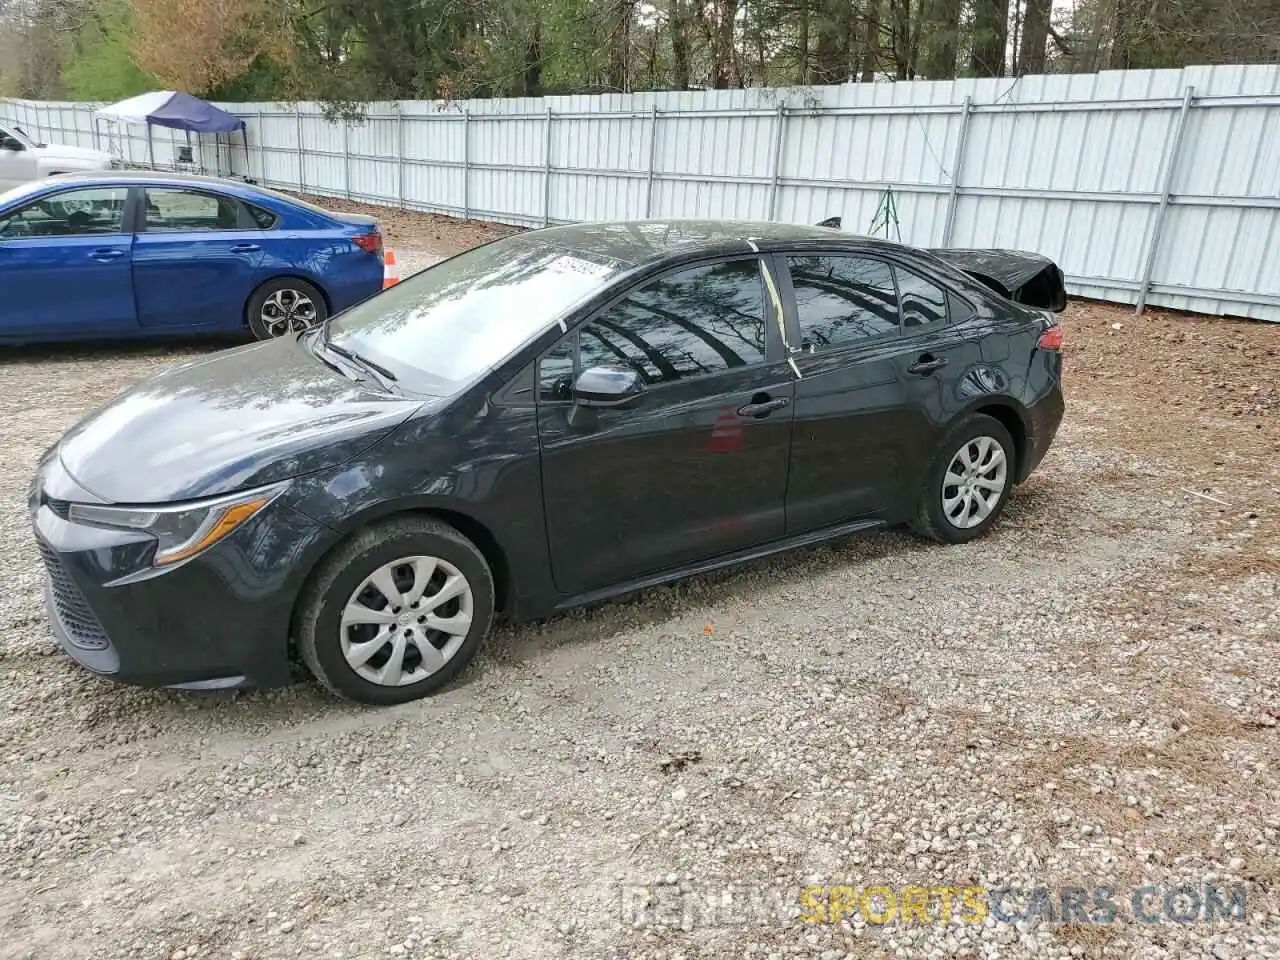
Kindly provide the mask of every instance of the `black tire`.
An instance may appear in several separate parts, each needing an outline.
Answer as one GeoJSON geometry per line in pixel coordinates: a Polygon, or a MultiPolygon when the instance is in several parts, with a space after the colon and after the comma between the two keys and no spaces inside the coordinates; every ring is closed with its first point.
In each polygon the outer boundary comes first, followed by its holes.
{"type": "Polygon", "coordinates": [[[493,621],[494,589],[491,571],[480,551],[454,528],[431,517],[416,516],[393,519],[367,528],[340,546],[322,562],[300,597],[295,623],[297,641],[302,658],[315,677],[332,692],[344,698],[371,705],[390,705],[408,702],[426,696],[447,685],[470,662],[493,621]],[[402,558],[417,556],[436,557],[455,567],[468,582],[473,600],[471,625],[459,647],[439,669],[420,680],[400,686],[386,686],[362,677],[347,661],[342,649],[343,638],[342,611],[362,583],[381,567],[402,558]]]}
{"type": "MultiPolygon", "coordinates": [[[[305,327],[319,325],[328,318],[327,304],[321,292],[312,284],[299,278],[284,277],[267,281],[258,287],[249,298],[245,310],[245,320],[251,334],[258,340],[269,340],[292,333],[296,333],[305,327]],[[304,311],[272,327],[264,317],[264,308],[278,293],[288,303],[291,295],[305,299],[314,309],[314,315],[309,311],[304,311]]],[[[300,305],[304,300],[293,300],[300,305]]]]}
{"type": "Polygon", "coordinates": [[[968,542],[984,535],[997,520],[1007,504],[1013,486],[1016,467],[1016,448],[1008,429],[993,417],[983,414],[972,414],[961,419],[947,433],[936,453],[919,494],[911,526],[917,533],[940,542],[954,544],[968,542]],[[944,509],[944,480],[952,462],[964,448],[985,437],[995,441],[1003,453],[1006,465],[1004,487],[989,514],[980,522],[968,527],[956,525],[944,509]]]}

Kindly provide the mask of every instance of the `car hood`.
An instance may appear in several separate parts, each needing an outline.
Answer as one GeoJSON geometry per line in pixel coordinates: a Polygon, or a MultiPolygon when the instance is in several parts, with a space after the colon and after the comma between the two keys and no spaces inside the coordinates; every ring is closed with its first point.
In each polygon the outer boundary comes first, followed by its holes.
{"type": "Polygon", "coordinates": [[[60,159],[86,161],[91,161],[101,163],[109,163],[112,159],[110,154],[97,150],[57,144],[47,144],[33,149],[39,157],[46,159],[60,159]]]}
{"type": "Polygon", "coordinates": [[[59,443],[59,456],[67,472],[84,488],[108,502],[142,504],[180,501],[232,492],[335,466],[365,450],[407,419],[424,401],[398,397],[348,379],[323,364],[291,338],[233,349],[174,367],[134,386],[72,428],[59,443]]]}

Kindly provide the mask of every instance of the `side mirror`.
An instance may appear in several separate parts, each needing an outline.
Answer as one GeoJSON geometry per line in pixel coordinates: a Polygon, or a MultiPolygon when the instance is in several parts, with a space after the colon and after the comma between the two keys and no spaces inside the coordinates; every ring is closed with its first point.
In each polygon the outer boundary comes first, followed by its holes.
{"type": "Polygon", "coordinates": [[[574,398],[576,405],[586,408],[604,408],[624,406],[640,397],[645,392],[645,386],[638,372],[628,366],[595,366],[583,371],[574,384],[574,398]]]}
{"type": "Polygon", "coordinates": [[[0,149],[15,152],[21,152],[26,150],[25,146],[15,138],[6,136],[0,138],[0,149]]]}

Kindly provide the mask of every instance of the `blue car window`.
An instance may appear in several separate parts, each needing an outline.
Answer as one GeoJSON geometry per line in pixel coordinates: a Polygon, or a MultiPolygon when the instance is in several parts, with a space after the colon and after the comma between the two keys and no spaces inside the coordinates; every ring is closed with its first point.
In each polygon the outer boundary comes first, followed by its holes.
{"type": "Polygon", "coordinates": [[[128,190],[125,186],[71,190],[45,196],[11,212],[0,219],[0,237],[55,237],[106,234],[119,234],[122,230],[128,190]]]}
{"type": "Polygon", "coordinates": [[[146,189],[145,224],[147,232],[219,230],[236,229],[239,225],[239,206],[234,199],[204,192],[180,189],[156,189],[146,189]]]}

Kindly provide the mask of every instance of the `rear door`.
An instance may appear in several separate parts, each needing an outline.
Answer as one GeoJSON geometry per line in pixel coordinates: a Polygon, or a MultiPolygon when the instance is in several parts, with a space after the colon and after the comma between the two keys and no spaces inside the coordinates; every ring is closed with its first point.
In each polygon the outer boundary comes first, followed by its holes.
{"type": "Polygon", "coordinates": [[[759,257],[744,257],[678,269],[641,285],[562,338],[539,362],[539,424],[546,523],[555,583],[565,594],[577,594],[775,540],[784,534],[784,499],[790,443],[793,379],[765,293],[759,257]],[[578,373],[593,366],[620,364],[638,370],[647,387],[638,404],[626,409],[585,410],[574,405],[572,386],[578,373]]]}
{"type": "Polygon", "coordinates": [[[128,231],[129,191],[126,186],[72,188],[48,195],[0,213],[0,336],[20,335],[54,339],[74,335],[107,336],[137,329],[131,268],[132,235],[128,231]]]}
{"type": "Polygon", "coordinates": [[[983,350],[989,328],[976,320],[973,308],[922,269],[895,261],[893,266],[900,299],[902,335],[901,349],[896,353],[896,369],[909,404],[915,409],[923,426],[922,442],[904,451],[904,469],[913,475],[922,475],[933,456],[946,425],[972,398],[983,394],[1008,392],[1009,384],[992,381],[999,374],[983,364],[983,350]]]}
{"type": "Polygon", "coordinates": [[[247,208],[234,197],[204,189],[158,187],[145,189],[143,210],[134,248],[134,275],[139,323],[146,328],[237,330],[243,327],[246,302],[259,281],[264,235],[247,208]]]}
{"type": "Polygon", "coordinates": [[[929,428],[906,388],[900,357],[904,348],[899,302],[892,267],[886,260],[860,253],[830,253],[777,256],[785,277],[791,341],[799,349],[794,358],[802,377],[795,386],[794,428],[786,505],[788,535],[855,520],[893,515],[912,482],[913,451],[928,439],[929,428]]]}

